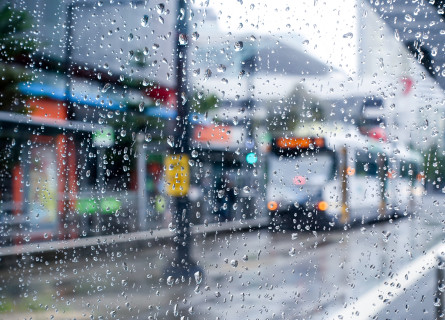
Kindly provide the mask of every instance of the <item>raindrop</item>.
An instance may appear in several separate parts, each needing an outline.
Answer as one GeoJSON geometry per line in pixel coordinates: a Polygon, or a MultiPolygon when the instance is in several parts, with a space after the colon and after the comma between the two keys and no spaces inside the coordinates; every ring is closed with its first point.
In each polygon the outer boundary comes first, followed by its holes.
{"type": "Polygon", "coordinates": [[[147,133],[146,135],[145,133],[145,141],[148,142],[152,141],[152,138],[151,134],[147,133]]]}
{"type": "Polygon", "coordinates": [[[349,32],[345,34],[344,33],[343,38],[351,39],[353,37],[353,33],[351,32],[349,32]]]}
{"type": "Polygon", "coordinates": [[[126,135],[126,130],[122,129],[120,132],[121,137],[125,137],[126,135]]]}
{"type": "Polygon", "coordinates": [[[201,271],[196,271],[194,274],[194,276],[196,284],[200,284],[202,282],[203,276],[201,271]]]}
{"type": "Polygon", "coordinates": [[[236,268],[238,265],[238,261],[236,260],[231,260],[230,264],[231,264],[232,267],[236,268]]]}
{"type": "Polygon", "coordinates": [[[251,190],[249,186],[245,186],[244,188],[243,186],[243,191],[246,193],[250,193],[251,190]]]}
{"type": "Polygon", "coordinates": [[[193,158],[194,158],[198,157],[198,153],[197,150],[192,150],[191,154],[193,158]]]}
{"type": "Polygon", "coordinates": [[[221,64],[217,67],[217,71],[221,73],[226,71],[226,66],[225,66],[222,64],[221,64]]]}
{"type": "Polygon", "coordinates": [[[174,282],[174,278],[172,276],[168,276],[167,281],[166,281],[169,286],[172,286],[174,282]]]}
{"type": "Polygon", "coordinates": [[[212,73],[210,69],[206,69],[204,73],[204,80],[205,80],[209,79],[212,75],[212,73]]]}
{"type": "Polygon", "coordinates": [[[398,31],[396,28],[395,33],[395,39],[398,41],[400,41],[400,36],[398,31]]]}
{"type": "Polygon", "coordinates": [[[383,236],[383,240],[384,242],[388,242],[388,240],[391,234],[390,232],[382,231],[383,236]]]}
{"type": "Polygon", "coordinates": [[[131,41],[135,38],[134,37],[133,33],[130,33],[128,37],[128,41],[131,41]]]}
{"type": "Polygon", "coordinates": [[[156,5],[156,9],[158,14],[163,14],[165,10],[165,5],[161,3],[156,5]]]}
{"type": "Polygon", "coordinates": [[[143,112],[145,107],[145,103],[143,102],[142,101],[139,105],[139,111],[142,112],[143,112]]]}
{"type": "Polygon", "coordinates": [[[195,32],[192,33],[192,40],[196,41],[196,39],[197,41],[199,37],[199,33],[195,31],[195,32]]]}
{"type": "Polygon", "coordinates": [[[413,21],[413,17],[409,14],[406,14],[405,16],[405,20],[409,22],[413,21]]]}
{"type": "Polygon", "coordinates": [[[170,147],[174,147],[174,137],[171,135],[167,137],[167,143],[170,147]]]}
{"type": "Polygon", "coordinates": [[[179,37],[179,43],[182,45],[187,45],[188,43],[188,39],[186,34],[180,34],[179,37]]]}
{"type": "Polygon", "coordinates": [[[235,51],[241,51],[243,48],[243,42],[241,41],[237,41],[234,46],[235,51]]]}
{"type": "Polygon", "coordinates": [[[111,87],[111,84],[110,83],[106,83],[102,89],[101,92],[104,93],[111,87]]]}
{"type": "Polygon", "coordinates": [[[437,47],[433,47],[431,53],[432,56],[436,56],[438,51],[438,48],[437,47]]]}
{"type": "Polygon", "coordinates": [[[141,25],[144,27],[147,27],[148,26],[148,22],[149,18],[148,15],[144,15],[141,21],[141,25]]]}
{"type": "Polygon", "coordinates": [[[289,255],[291,256],[295,256],[296,252],[296,249],[292,247],[289,251],[289,255]]]}
{"type": "Polygon", "coordinates": [[[195,77],[199,75],[200,73],[200,68],[193,70],[193,76],[195,77]]]}

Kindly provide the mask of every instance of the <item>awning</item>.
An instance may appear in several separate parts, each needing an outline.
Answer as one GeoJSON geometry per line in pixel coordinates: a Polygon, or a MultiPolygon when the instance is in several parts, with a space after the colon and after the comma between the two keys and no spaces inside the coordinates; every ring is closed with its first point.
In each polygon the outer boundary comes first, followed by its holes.
{"type": "Polygon", "coordinates": [[[10,112],[4,112],[0,111],[0,136],[10,136],[26,138],[26,134],[38,134],[51,135],[65,132],[74,133],[91,133],[113,129],[109,126],[77,121],[73,121],[38,117],[10,112]]]}

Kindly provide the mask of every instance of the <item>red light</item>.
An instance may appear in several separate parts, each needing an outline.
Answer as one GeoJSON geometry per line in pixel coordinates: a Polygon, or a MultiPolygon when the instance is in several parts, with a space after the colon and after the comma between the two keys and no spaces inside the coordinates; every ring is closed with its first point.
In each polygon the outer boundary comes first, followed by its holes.
{"type": "Polygon", "coordinates": [[[306,182],[306,178],[303,176],[295,176],[293,179],[293,183],[296,185],[304,185],[306,182]]]}

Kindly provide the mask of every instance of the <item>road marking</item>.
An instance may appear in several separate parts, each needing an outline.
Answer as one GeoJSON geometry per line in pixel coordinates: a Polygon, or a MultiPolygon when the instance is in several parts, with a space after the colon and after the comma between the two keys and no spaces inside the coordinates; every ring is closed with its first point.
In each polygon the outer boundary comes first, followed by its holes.
{"type": "Polygon", "coordinates": [[[394,272],[394,276],[388,278],[376,287],[357,299],[356,301],[347,305],[347,307],[334,313],[336,315],[331,319],[369,319],[376,315],[392,302],[404,294],[406,289],[410,287],[414,284],[424,275],[434,269],[438,267],[438,256],[443,254],[445,250],[445,244],[439,243],[422,256],[413,261],[399,272],[394,272]],[[390,284],[396,284],[393,286],[390,284]]]}

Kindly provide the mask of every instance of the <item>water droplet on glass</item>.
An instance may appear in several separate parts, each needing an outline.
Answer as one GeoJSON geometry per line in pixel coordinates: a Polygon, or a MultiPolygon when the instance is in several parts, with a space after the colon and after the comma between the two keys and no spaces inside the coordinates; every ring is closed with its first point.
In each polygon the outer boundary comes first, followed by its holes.
{"type": "Polygon", "coordinates": [[[106,83],[102,89],[101,92],[104,93],[111,87],[111,84],[110,83],[106,83]]]}
{"type": "Polygon", "coordinates": [[[204,80],[206,80],[210,78],[212,74],[212,73],[210,69],[206,69],[204,73],[204,80]]]}
{"type": "Polygon", "coordinates": [[[349,32],[345,34],[344,33],[343,38],[351,39],[353,37],[353,33],[351,32],[349,32]]]}
{"type": "Polygon", "coordinates": [[[296,249],[292,247],[289,251],[289,255],[291,256],[295,256],[296,252],[296,249]]]}
{"type": "Polygon", "coordinates": [[[146,135],[145,133],[145,141],[148,142],[152,141],[152,138],[151,134],[147,133],[146,135]]]}
{"type": "Polygon", "coordinates": [[[200,73],[200,68],[196,68],[198,69],[193,70],[193,76],[195,77],[199,75],[200,73]]]}
{"type": "Polygon", "coordinates": [[[144,15],[141,21],[141,24],[143,27],[147,27],[148,25],[149,18],[148,15],[144,15]]]}
{"type": "Polygon", "coordinates": [[[400,36],[398,31],[396,28],[395,33],[395,39],[398,41],[400,41],[400,36]]]}
{"type": "Polygon", "coordinates": [[[174,147],[174,137],[171,135],[167,137],[167,143],[170,147],[174,147]]]}
{"type": "Polygon", "coordinates": [[[237,41],[234,46],[235,51],[241,51],[243,48],[243,42],[241,41],[237,41]]]}
{"type": "Polygon", "coordinates": [[[197,41],[199,37],[199,33],[195,31],[195,32],[192,33],[192,40],[196,41],[196,39],[197,41]]]}
{"type": "Polygon", "coordinates": [[[188,39],[186,34],[180,34],[179,37],[179,42],[181,45],[185,45],[188,44],[188,39]]]}
{"type": "Polygon", "coordinates": [[[231,264],[232,267],[236,268],[238,265],[238,261],[236,260],[231,260],[230,264],[231,264]]]}
{"type": "Polygon", "coordinates": [[[409,14],[406,14],[405,16],[405,20],[409,22],[413,21],[413,17],[409,14]]]}
{"type": "Polygon", "coordinates": [[[203,276],[201,271],[198,271],[194,273],[194,276],[196,284],[200,284],[202,282],[203,276]]]}
{"type": "Polygon", "coordinates": [[[163,14],[165,10],[165,5],[161,3],[156,5],[156,9],[158,14],[163,14]]]}
{"type": "Polygon", "coordinates": [[[243,186],[243,191],[246,193],[250,193],[251,190],[249,186],[245,186],[244,188],[243,186]]]}
{"type": "Polygon", "coordinates": [[[145,103],[143,102],[142,101],[139,105],[139,111],[142,112],[143,112],[145,107],[145,103]]]}
{"type": "Polygon", "coordinates": [[[226,66],[222,64],[221,64],[217,67],[217,71],[221,73],[226,71],[226,66]]]}
{"type": "Polygon", "coordinates": [[[194,158],[198,157],[198,153],[197,150],[192,150],[191,154],[193,158],[194,158]]]}
{"type": "Polygon", "coordinates": [[[168,276],[167,281],[166,281],[168,285],[172,286],[174,282],[174,278],[172,276],[168,276]]]}

